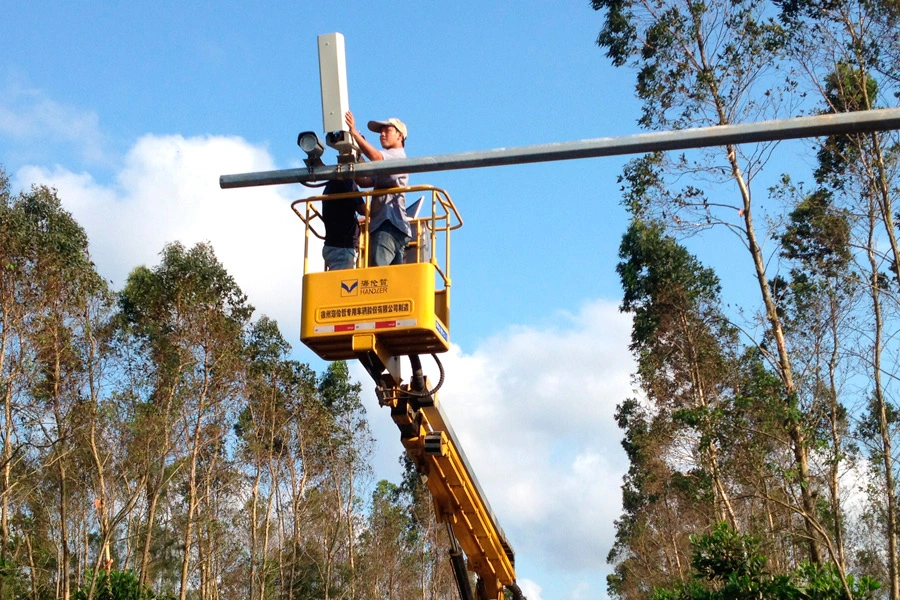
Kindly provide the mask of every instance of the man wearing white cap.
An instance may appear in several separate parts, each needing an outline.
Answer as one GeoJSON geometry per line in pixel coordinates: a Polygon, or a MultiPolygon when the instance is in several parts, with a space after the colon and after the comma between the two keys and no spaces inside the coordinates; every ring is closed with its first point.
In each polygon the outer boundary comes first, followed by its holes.
{"type": "MultiPolygon", "coordinates": [[[[412,232],[406,211],[405,196],[402,192],[373,196],[371,204],[369,230],[369,266],[382,266],[402,263],[404,251],[411,238],[412,232]]],[[[349,131],[363,155],[371,161],[398,159],[406,158],[405,143],[407,136],[407,129],[404,123],[398,119],[392,118],[382,121],[368,121],[368,129],[380,134],[380,150],[367,141],[357,129],[352,112],[348,111],[345,116],[349,131]]],[[[408,174],[380,175],[373,178],[357,178],[358,183],[365,187],[372,186],[375,190],[408,186],[408,174]]]]}

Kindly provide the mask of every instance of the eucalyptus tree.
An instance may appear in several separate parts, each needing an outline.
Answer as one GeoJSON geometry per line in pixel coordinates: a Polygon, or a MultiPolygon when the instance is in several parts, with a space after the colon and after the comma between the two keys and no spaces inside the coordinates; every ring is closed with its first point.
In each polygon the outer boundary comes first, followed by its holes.
{"type": "Polygon", "coordinates": [[[715,433],[720,429],[717,420],[721,403],[727,402],[728,374],[732,367],[728,353],[738,346],[736,333],[721,313],[718,297],[721,284],[712,270],[703,266],[681,246],[663,232],[661,225],[634,219],[623,237],[617,269],[624,289],[622,310],[633,314],[633,326],[630,347],[638,363],[637,378],[648,398],[659,411],[659,417],[680,421],[681,426],[692,431],[678,460],[701,469],[709,479],[716,499],[715,520],[727,520],[734,527],[738,526],[730,493],[720,468],[720,441],[715,433]]]}
{"type": "Polygon", "coordinates": [[[29,341],[28,331],[35,295],[34,283],[31,278],[38,240],[33,238],[35,223],[26,210],[21,196],[11,196],[6,172],[0,169],[0,301],[0,391],[3,397],[3,474],[0,492],[0,554],[4,568],[0,578],[3,593],[8,594],[25,583],[19,575],[25,573],[18,565],[32,567],[28,584],[33,595],[48,587],[55,592],[53,579],[46,575],[52,567],[50,557],[50,538],[38,524],[49,523],[48,514],[41,511],[30,513],[28,508],[41,506],[35,500],[34,490],[38,487],[36,473],[40,471],[41,456],[37,449],[45,444],[34,438],[37,410],[29,392],[30,376],[34,362],[34,347],[29,341]],[[32,513],[32,518],[22,517],[32,513]]]}
{"type": "MultiPolygon", "coordinates": [[[[161,433],[154,445],[159,453],[150,465],[155,471],[155,484],[148,489],[148,513],[144,552],[141,562],[141,584],[146,582],[150,558],[149,551],[156,506],[169,468],[176,471],[185,491],[184,504],[178,516],[182,529],[182,550],[179,597],[184,600],[188,593],[196,523],[201,503],[205,498],[203,485],[212,476],[222,451],[230,415],[236,412],[231,404],[238,396],[242,376],[244,331],[254,310],[233,279],[219,262],[209,244],[199,244],[190,249],[176,243],[164,247],[160,264],[152,269],[142,266],[133,270],[120,297],[121,318],[133,335],[146,347],[154,382],[148,402],[149,426],[158,426],[161,433]]],[[[209,583],[202,577],[201,588],[209,583]]]]}
{"type": "Polygon", "coordinates": [[[405,469],[400,485],[383,480],[378,482],[372,496],[365,526],[360,536],[360,571],[361,589],[365,597],[389,597],[398,600],[414,600],[418,598],[437,600],[455,598],[458,594],[448,552],[450,546],[445,527],[437,521],[430,492],[410,459],[404,453],[399,461],[405,469]]]}
{"type": "Polygon", "coordinates": [[[276,466],[284,452],[289,414],[285,411],[280,382],[280,366],[290,348],[280,333],[275,322],[263,317],[251,327],[247,349],[248,369],[246,397],[247,401],[235,424],[235,430],[241,445],[241,454],[249,464],[247,476],[251,478],[251,492],[248,523],[249,531],[249,599],[265,598],[267,586],[273,578],[267,570],[269,563],[269,538],[275,513],[280,468],[276,466]],[[261,520],[259,514],[262,509],[263,515],[261,520]]]}
{"type": "MultiPolygon", "coordinates": [[[[318,375],[307,365],[290,360],[283,361],[279,369],[279,383],[283,387],[284,407],[288,414],[288,425],[285,429],[283,464],[285,482],[274,491],[279,495],[278,508],[279,553],[278,558],[278,592],[280,597],[306,597],[307,586],[314,578],[315,564],[309,554],[309,525],[317,506],[315,490],[322,484],[326,470],[329,442],[332,429],[332,418],[321,402],[318,391],[318,375]]],[[[317,592],[308,592],[317,597],[317,592]]]]}
{"type": "Polygon", "coordinates": [[[767,539],[773,539],[773,527],[762,528],[759,523],[780,521],[782,513],[775,499],[784,497],[782,486],[771,481],[771,472],[762,466],[779,460],[766,441],[779,432],[773,425],[769,376],[752,350],[743,350],[737,331],[721,310],[719,278],[666,232],[663,223],[635,217],[623,237],[617,267],[624,293],[621,309],[634,315],[630,348],[638,365],[634,381],[643,393],[643,400],[628,399],[618,407],[617,419],[626,436],[623,442],[630,464],[623,488],[623,515],[616,523],[616,541],[608,558],[616,567],[609,580],[611,592],[622,597],[638,597],[655,587],[670,585],[685,578],[690,560],[690,536],[723,520],[735,529],[764,530],[767,539]],[[768,512],[770,519],[759,519],[759,512],[768,512]]]}
{"type": "MultiPolygon", "coordinates": [[[[873,497],[873,505],[883,506],[885,551],[891,598],[900,599],[899,530],[897,492],[898,465],[894,455],[896,442],[892,414],[896,409],[898,362],[900,351],[895,334],[900,305],[897,295],[900,278],[895,212],[898,189],[898,148],[896,138],[892,143],[886,133],[867,136],[833,136],[823,141],[819,153],[820,166],[817,174],[823,186],[840,201],[843,207],[855,215],[857,226],[851,231],[856,271],[853,283],[868,295],[868,316],[860,319],[865,325],[858,337],[861,371],[869,373],[869,383],[865,387],[870,415],[863,420],[875,419],[877,435],[872,436],[865,426],[860,429],[871,460],[879,464],[875,469],[881,481],[880,492],[873,497]]],[[[826,80],[827,110],[854,110],[865,107],[878,93],[878,84],[865,66],[858,68],[840,64],[826,80]]]]}
{"type": "Polygon", "coordinates": [[[457,590],[448,551],[450,546],[445,524],[438,522],[431,493],[409,457],[404,453],[400,460],[404,470],[400,489],[409,513],[408,535],[412,554],[409,561],[410,567],[417,576],[416,597],[423,598],[439,599],[455,597],[457,590]]]}
{"type": "Polygon", "coordinates": [[[21,260],[22,246],[27,240],[24,217],[21,211],[16,209],[10,192],[9,181],[5,171],[0,167],[0,337],[0,392],[3,398],[3,442],[2,457],[3,473],[0,492],[0,560],[6,563],[10,546],[10,509],[12,489],[12,473],[15,456],[19,451],[14,424],[14,397],[22,375],[21,352],[23,346],[21,341],[22,325],[27,311],[22,301],[25,284],[24,267],[14,268],[21,260]]]}
{"type": "Polygon", "coordinates": [[[371,474],[371,465],[367,462],[372,450],[373,440],[364,409],[360,400],[361,385],[350,380],[349,371],[346,362],[338,361],[329,364],[318,385],[318,397],[328,419],[318,449],[317,488],[310,506],[309,516],[318,526],[313,539],[307,544],[308,556],[314,557],[320,574],[326,599],[336,596],[342,598],[357,597],[356,543],[362,518],[363,499],[362,492],[371,474]]]}
{"type": "Polygon", "coordinates": [[[291,485],[292,474],[303,478],[307,475],[306,450],[321,437],[318,426],[324,413],[316,398],[315,375],[308,367],[289,359],[290,346],[283,337],[275,321],[263,316],[248,331],[246,401],[235,425],[250,491],[247,525],[249,529],[249,576],[246,581],[250,599],[270,597],[276,581],[289,588],[289,558],[283,555],[297,533],[285,526],[299,519],[303,505],[301,488],[295,498],[291,485]],[[272,555],[279,547],[283,551],[277,556],[272,555]]]}
{"type": "MultiPolygon", "coordinates": [[[[86,232],[63,207],[54,189],[34,185],[30,191],[21,193],[13,203],[7,231],[13,233],[15,250],[6,256],[4,268],[14,289],[10,292],[22,306],[21,320],[9,322],[20,328],[17,334],[18,351],[27,357],[25,378],[17,389],[20,399],[32,403],[34,438],[42,448],[35,456],[40,462],[36,464],[55,494],[53,523],[58,532],[57,547],[56,595],[69,598],[74,554],[72,529],[82,523],[76,512],[86,510],[91,490],[82,483],[81,472],[91,468],[102,479],[103,461],[84,460],[86,448],[79,445],[84,429],[95,431],[99,354],[96,334],[108,299],[105,281],[98,275],[91,260],[86,232]]],[[[6,430],[11,434],[13,414],[8,407],[6,430]]],[[[101,518],[101,527],[106,530],[109,522],[101,518]]]]}
{"type": "MultiPolygon", "coordinates": [[[[790,29],[790,56],[801,68],[811,89],[815,91],[824,105],[824,112],[848,112],[896,105],[900,87],[900,68],[896,59],[900,54],[900,6],[889,0],[835,2],[824,0],[782,0],[779,4],[781,18],[790,29]]],[[[817,174],[824,183],[839,187],[841,178],[851,175],[865,181],[877,209],[894,276],[900,278],[900,251],[895,220],[897,164],[897,132],[873,132],[865,134],[834,135],[826,139],[819,154],[820,165],[817,174]]]]}
{"type": "MultiPolygon", "coordinates": [[[[791,110],[793,80],[782,72],[787,30],[772,17],[770,4],[761,0],[703,3],[682,0],[592,0],[593,7],[606,13],[598,40],[615,66],[633,66],[637,71],[636,94],[644,104],[640,125],[650,129],[681,129],[691,127],[723,125],[781,117],[791,110]]],[[[673,158],[663,154],[651,155],[634,161],[625,172],[626,194],[638,197],[648,215],[668,221],[671,226],[693,234],[718,225],[732,232],[752,263],[765,334],[762,340],[756,340],[781,382],[781,401],[786,419],[784,424],[793,464],[789,471],[798,500],[793,508],[800,517],[811,561],[823,560],[818,543],[823,532],[817,518],[817,483],[810,473],[810,438],[798,396],[790,345],[770,284],[772,278],[755,219],[765,214],[753,195],[753,182],[773,152],[771,144],[711,148],[673,158]]]]}
{"type": "Polygon", "coordinates": [[[809,192],[786,177],[776,195],[783,195],[790,209],[781,234],[777,237],[784,266],[789,267],[787,277],[773,280],[773,291],[779,298],[779,307],[794,344],[799,376],[799,390],[812,422],[820,424],[811,430],[811,435],[818,436],[817,453],[822,458],[823,476],[828,492],[828,503],[822,502],[821,521],[830,534],[823,537],[832,558],[843,573],[848,567],[846,490],[842,489],[842,479],[856,467],[854,445],[850,435],[850,413],[853,404],[846,392],[847,381],[854,376],[851,343],[852,329],[862,297],[853,270],[851,233],[855,219],[848,209],[835,206],[833,194],[822,186],[809,192]]]}
{"type": "MultiPolygon", "coordinates": [[[[620,403],[616,410],[616,421],[623,434],[622,445],[630,462],[622,487],[622,501],[623,513],[615,522],[615,540],[607,558],[615,570],[607,578],[609,596],[625,599],[646,597],[654,588],[667,586],[685,577],[689,547],[684,528],[677,525],[689,516],[693,522],[696,516],[692,510],[697,494],[686,493],[690,485],[666,462],[666,449],[675,442],[670,420],[653,419],[653,410],[648,404],[630,397],[620,403]]],[[[705,505],[709,504],[708,488],[699,491],[705,505]]]]}
{"type": "MultiPolygon", "coordinates": [[[[895,444],[891,413],[895,410],[894,389],[898,351],[893,335],[897,313],[897,284],[900,280],[900,247],[896,223],[898,184],[898,137],[896,131],[828,136],[819,146],[816,181],[837,205],[857,217],[853,237],[857,289],[865,289],[869,298],[869,316],[861,320],[869,325],[861,333],[860,363],[872,382],[862,394],[868,396],[861,431],[881,481],[872,503],[883,508],[885,551],[875,551],[872,556],[886,556],[891,599],[900,599],[900,566],[898,562],[897,465],[893,455],[895,444]]],[[[801,68],[811,89],[818,95],[822,112],[845,112],[897,105],[900,82],[896,57],[900,56],[900,10],[895,2],[825,2],[818,0],[786,0],[780,4],[782,20],[791,28],[790,56],[801,68]]]]}
{"type": "Polygon", "coordinates": [[[364,597],[402,599],[411,591],[417,591],[416,573],[412,571],[410,561],[413,554],[410,536],[410,516],[400,486],[381,479],[372,495],[372,503],[367,520],[367,524],[361,536],[361,588],[364,597]]]}

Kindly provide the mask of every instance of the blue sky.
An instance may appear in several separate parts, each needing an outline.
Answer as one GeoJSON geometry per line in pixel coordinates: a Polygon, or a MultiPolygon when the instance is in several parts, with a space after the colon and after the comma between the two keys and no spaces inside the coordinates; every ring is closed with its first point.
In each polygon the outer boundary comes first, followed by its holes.
{"type": "MultiPolygon", "coordinates": [[[[65,205],[88,230],[97,267],[119,289],[133,266],[155,264],[164,243],[209,241],[260,312],[277,318],[299,359],[323,367],[298,341],[301,261],[300,223],[289,209],[290,200],[308,194],[300,185],[220,191],[218,175],[301,166],[297,132],[322,128],[316,36],[337,31],[345,35],[350,104],[359,121],[397,116],[409,125],[408,155],[423,156],[638,133],[632,73],[612,68],[595,42],[602,20],[588,2],[285,2],[21,3],[5,12],[0,41],[0,161],[13,179],[14,192],[36,182],[56,186],[65,205]]],[[[466,225],[453,237],[452,351],[446,355],[447,381],[440,397],[516,554],[519,580],[531,600],[605,598],[606,557],[619,511],[621,477],[627,467],[612,416],[616,404],[630,394],[629,321],[616,311],[621,294],[614,270],[619,240],[628,220],[619,204],[616,178],[627,157],[413,175],[411,181],[446,188],[458,205],[466,225]]],[[[388,413],[379,411],[362,371],[357,368],[379,444],[378,476],[394,476],[400,447],[388,413]]]]}

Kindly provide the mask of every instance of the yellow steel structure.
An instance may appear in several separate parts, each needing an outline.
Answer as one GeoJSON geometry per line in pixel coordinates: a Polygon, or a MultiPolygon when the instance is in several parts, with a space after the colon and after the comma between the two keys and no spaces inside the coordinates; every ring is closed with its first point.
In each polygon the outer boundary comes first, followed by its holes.
{"type": "Polygon", "coordinates": [[[411,219],[414,236],[407,251],[406,264],[383,267],[368,267],[368,236],[367,217],[363,218],[359,261],[356,269],[322,272],[311,271],[309,251],[312,237],[324,238],[320,210],[316,203],[343,198],[364,198],[369,206],[373,192],[360,192],[312,197],[295,201],[292,205],[294,212],[305,222],[304,265],[301,340],[324,360],[352,359],[362,352],[376,352],[383,357],[444,352],[449,349],[450,231],[463,226],[458,211],[447,193],[431,186],[414,186],[389,190],[379,190],[379,194],[403,191],[409,196],[421,192],[425,194],[417,201],[416,212],[425,212],[429,215],[411,219]]]}
{"type": "Polygon", "coordinates": [[[319,203],[342,198],[364,198],[368,208],[374,191],[310,197],[293,202],[292,209],[305,223],[304,264],[301,340],[324,360],[360,359],[376,382],[380,405],[390,408],[392,417],[400,431],[402,444],[431,492],[438,519],[448,526],[458,561],[453,562],[461,594],[468,581],[458,549],[465,554],[468,570],[478,575],[478,600],[503,600],[506,586],[520,599],[514,568],[514,554],[487,501],[438,402],[436,390],[429,391],[427,378],[415,386],[402,382],[398,357],[410,355],[417,363],[419,354],[436,354],[449,350],[450,232],[462,226],[462,219],[446,191],[430,186],[416,186],[391,190],[378,190],[377,194],[404,192],[408,197],[420,192],[424,195],[410,210],[414,236],[404,264],[368,268],[368,218],[361,218],[361,250],[356,269],[320,272],[311,269],[310,251],[312,238],[324,238],[319,203]]]}
{"type": "Polygon", "coordinates": [[[403,446],[430,490],[438,520],[449,525],[468,561],[468,569],[479,576],[479,596],[485,600],[493,598],[503,600],[503,587],[517,588],[514,566],[514,553],[473,473],[435,394],[423,398],[412,394],[408,386],[402,386],[395,395],[382,398],[382,404],[391,407],[392,417],[400,430],[403,446]]]}

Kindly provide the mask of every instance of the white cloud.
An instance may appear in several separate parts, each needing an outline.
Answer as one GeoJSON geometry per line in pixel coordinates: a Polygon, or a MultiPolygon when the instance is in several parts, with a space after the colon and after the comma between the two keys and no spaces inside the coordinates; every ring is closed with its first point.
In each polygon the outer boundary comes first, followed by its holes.
{"type": "Polygon", "coordinates": [[[598,301],[584,305],[577,314],[560,314],[556,328],[544,329],[521,327],[491,339],[469,356],[461,357],[459,366],[448,360],[448,377],[441,398],[462,444],[508,534],[516,533],[515,545],[530,556],[542,555],[542,561],[575,570],[603,568],[613,535],[612,520],[619,515],[621,478],[626,464],[614,418],[615,406],[631,393],[630,376],[633,367],[626,349],[630,324],[613,303],[598,301]]]}
{"type": "MultiPolygon", "coordinates": [[[[438,395],[467,458],[518,557],[518,574],[541,594],[536,580],[540,574],[556,579],[561,572],[572,597],[603,597],[606,590],[598,588],[608,570],[605,560],[614,538],[613,520],[621,514],[621,481],[628,466],[614,418],[615,406],[632,393],[630,378],[633,366],[627,347],[631,321],[611,302],[599,300],[585,304],[576,314],[561,313],[554,328],[517,327],[496,335],[468,354],[456,346],[440,357],[446,369],[446,380],[438,395]],[[542,571],[529,574],[528,568],[542,571]],[[580,579],[591,579],[591,586],[580,579]]],[[[370,415],[377,436],[392,448],[394,457],[401,451],[397,433],[386,413],[370,415]]],[[[426,364],[430,380],[437,381],[436,369],[426,364]]],[[[362,368],[355,371],[368,391],[362,368]]],[[[558,579],[550,586],[562,597],[558,579]]],[[[375,406],[373,395],[365,401],[375,406]]]]}
{"type": "Polygon", "coordinates": [[[572,591],[570,598],[573,600],[583,600],[596,598],[597,596],[592,593],[592,591],[588,585],[584,583],[579,583],[572,591]]]}
{"type": "Polygon", "coordinates": [[[19,151],[28,154],[40,153],[41,147],[48,144],[69,146],[75,150],[81,159],[91,163],[108,163],[105,137],[100,128],[98,116],[94,113],[56,102],[45,95],[42,91],[28,87],[20,82],[9,82],[0,93],[0,138],[6,137],[15,141],[19,151]]]}
{"type": "Polygon", "coordinates": [[[162,136],[149,135],[139,139],[126,156],[112,186],[99,185],[88,173],[74,173],[63,168],[24,167],[17,174],[18,183],[24,187],[37,182],[57,188],[62,202],[89,234],[92,256],[101,274],[113,281],[114,289],[121,289],[131,269],[139,265],[156,266],[164,244],[179,241],[188,247],[205,240],[211,243],[219,259],[260,312],[278,320],[287,340],[299,339],[298,321],[303,253],[303,226],[290,208],[291,193],[306,195],[305,188],[263,187],[249,189],[221,190],[218,183],[220,174],[273,170],[274,166],[269,153],[238,138],[162,136]]]}
{"type": "Polygon", "coordinates": [[[541,586],[528,579],[522,579],[518,581],[520,589],[527,600],[542,600],[541,594],[542,590],[541,586]]]}

